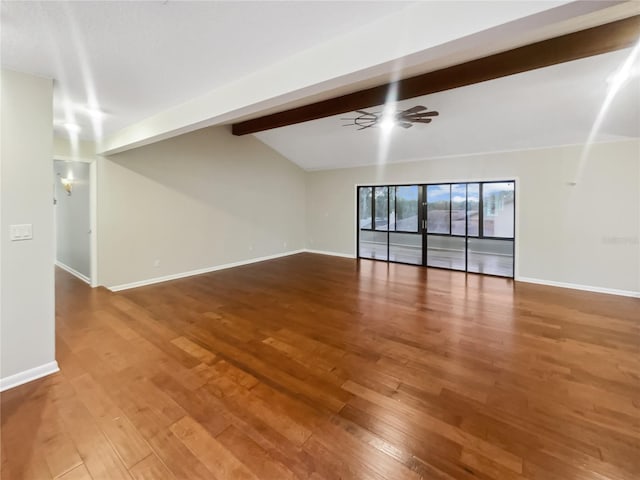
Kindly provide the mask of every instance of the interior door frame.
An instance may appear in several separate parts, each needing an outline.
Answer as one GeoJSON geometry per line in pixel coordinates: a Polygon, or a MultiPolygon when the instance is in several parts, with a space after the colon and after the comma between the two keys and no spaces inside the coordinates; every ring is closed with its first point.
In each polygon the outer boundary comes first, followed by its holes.
{"type": "MultiPolygon", "coordinates": [[[[97,159],[93,158],[73,157],[61,155],[53,155],[52,161],[79,162],[89,164],[89,178],[90,200],[89,210],[90,236],[90,285],[93,289],[98,286],[98,249],[97,212],[97,159]]],[[[54,252],[57,252],[57,235],[54,235],[54,252]]],[[[56,228],[54,221],[54,228],[56,228]]]]}

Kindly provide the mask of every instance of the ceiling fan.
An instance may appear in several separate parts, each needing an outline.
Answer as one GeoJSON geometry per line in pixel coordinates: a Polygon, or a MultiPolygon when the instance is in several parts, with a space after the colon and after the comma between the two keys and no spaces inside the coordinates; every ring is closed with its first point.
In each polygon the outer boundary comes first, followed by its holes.
{"type": "Polygon", "coordinates": [[[390,127],[394,125],[400,126],[406,129],[410,128],[415,123],[430,123],[433,117],[438,116],[440,112],[434,111],[428,111],[427,107],[419,105],[405,110],[397,111],[390,114],[387,112],[369,112],[362,110],[354,111],[360,115],[353,118],[342,118],[342,120],[347,120],[351,122],[342,126],[350,126],[354,125],[360,128],[356,130],[361,130],[379,125],[383,127],[390,127]]]}

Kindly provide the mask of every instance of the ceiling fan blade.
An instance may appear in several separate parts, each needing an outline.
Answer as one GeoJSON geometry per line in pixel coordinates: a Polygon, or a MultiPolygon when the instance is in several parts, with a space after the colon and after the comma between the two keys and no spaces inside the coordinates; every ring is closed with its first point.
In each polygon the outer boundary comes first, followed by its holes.
{"type": "Polygon", "coordinates": [[[357,110],[354,112],[360,113],[362,115],[377,117],[378,116],[374,113],[367,112],[362,110],[357,110]]]}
{"type": "Polygon", "coordinates": [[[422,111],[427,109],[428,108],[420,105],[417,106],[415,106],[409,109],[404,111],[403,113],[414,113],[422,111]]]}
{"type": "Polygon", "coordinates": [[[398,123],[398,125],[406,129],[410,128],[412,125],[412,123],[406,122],[400,122],[402,123],[398,123]]]}
{"type": "Polygon", "coordinates": [[[428,118],[426,119],[415,119],[411,120],[412,122],[417,123],[429,123],[433,120],[428,118]]]}
{"type": "Polygon", "coordinates": [[[414,114],[406,115],[407,118],[416,118],[427,117],[438,116],[440,112],[435,111],[432,111],[428,112],[416,113],[414,114]]]}

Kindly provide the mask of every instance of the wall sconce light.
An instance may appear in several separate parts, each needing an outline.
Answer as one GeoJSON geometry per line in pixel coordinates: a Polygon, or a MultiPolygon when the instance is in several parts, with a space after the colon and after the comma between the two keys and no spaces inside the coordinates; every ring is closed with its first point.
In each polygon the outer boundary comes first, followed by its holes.
{"type": "Polygon", "coordinates": [[[73,185],[74,180],[72,176],[68,176],[70,177],[61,177],[60,180],[64,189],[69,197],[72,193],[73,185]]]}

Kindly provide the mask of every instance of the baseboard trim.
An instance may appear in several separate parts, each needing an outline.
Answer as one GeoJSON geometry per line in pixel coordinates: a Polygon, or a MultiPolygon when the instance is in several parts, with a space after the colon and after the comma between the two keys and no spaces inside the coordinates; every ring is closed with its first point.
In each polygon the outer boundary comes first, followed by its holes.
{"type": "Polygon", "coordinates": [[[279,258],[305,252],[304,248],[299,250],[289,251],[281,253],[225,264],[174,274],[123,284],[107,287],[110,291],[115,292],[154,284],[212,272],[251,264],[279,258]]]}
{"type": "Polygon", "coordinates": [[[526,277],[517,277],[515,280],[520,282],[537,284],[556,287],[600,293],[623,296],[629,297],[640,298],[640,292],[634,291],[623,290],[600,287],[569,283],[552,281],[526,277]]]}
{"type": "Polygon", "coordinates": [[[56,361],[52,361],[43,365],[29,369],[25,371],[0,379],[0,392],[13,388],[49,375],[59,371],[59,367],[56,361]]]}
{"type": "Polygon", "coordinates": [[[90,278],[84,275],[76,270],[61,262],[56,260],[55,265],[66,271],[81,280],[90,285],[91,285],[91,282],[90,278]]]}
{"type": "Polygon", "coordinates": [[[317,250],[309,249],[305,249],[304,252],[309,253],[324,255],[334,256],[339,257],[354,259],[356,258],[355,255],[336,252],[317,250]]]}
{"type": "MultiPolygon", "coordinates": [[[[206,268],[195,270],[134,282],[107,287],[110,291],[115,292],[140,287],[212,272],[261,262],[297,254],[302,253],[308,253],[346,258],[355,259],[356,255],[337,252],[309,249],[300,249],[291,251],[224,264],[206,268]]],[[[569,283],[517,276],[514,281],[578,290],[637,298],[640,298],[640,292],[569,283]]],[[[86,282],[90,283],[87,277],[59,262],[55,264],[86,282]]]]}

